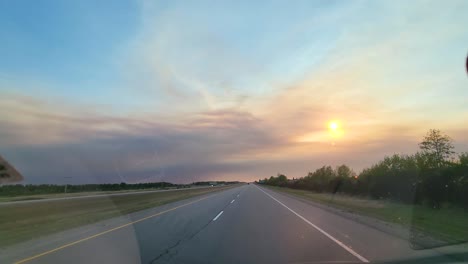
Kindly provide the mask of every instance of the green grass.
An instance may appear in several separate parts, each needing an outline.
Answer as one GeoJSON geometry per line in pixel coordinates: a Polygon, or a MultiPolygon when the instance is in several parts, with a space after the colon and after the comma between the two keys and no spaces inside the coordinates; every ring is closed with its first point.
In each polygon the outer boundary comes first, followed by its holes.
{"type": "Polygon", "coordinates": [[[405,204],[387,201],[374,200],[345,195],[339,194],[332,194],[316,193],[309,191],[267,186],[278,191],[283,192],[337,208],[372,217],[389,222],[399,224],[416,229],[443,241],[449,242],[468,241],[468,211],[461,208],[453,207],[448,207],[440,209],[433,209],[425,206],[405,204]]]}
{"type": "Polygon", "coordinates": [[[166,192],[144,193],[125,196],[119,196],[101,197],[82,199],[63,200],[35,203],[0,205],[0,248],[31,239],[76,227],[96,222],[102,220],[126,214],[201,195],[213,192],[224,190],[233,186],[225,186],[227,187],[208,188],[190,189],[166,192]]]}

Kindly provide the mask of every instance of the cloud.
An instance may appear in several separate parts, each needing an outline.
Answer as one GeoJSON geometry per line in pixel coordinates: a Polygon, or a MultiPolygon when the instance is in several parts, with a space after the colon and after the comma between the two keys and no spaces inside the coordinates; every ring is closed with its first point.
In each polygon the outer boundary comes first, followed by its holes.
{"type": "Polygon", "coordinates": [[[179,179],[203,179],[214,176],[221,177],[236,168],[239,172],[243,171],[242,165],[232,161],[247,153],[267,148],[273,148],[278,144],[277,139],[262,126],[262,121],[249,113],[226,109],[221,111],[203,112],[181,121],[167,122],[145,121],[156,119],[149,116],[137,118],[125,118],[101,115],[97,113],[85,115],[79,111],[43,104],[39,100],[20,97],[10,97],[11,104],[1,103],[12,114],[7,118],[0,119],[0,134],[5,135],[0,143],[6,157],[10,159],[25,176],[27,182],[61,182],[66,175],[73,175],[76,182],[119,181],[123,179],[130,182],[150,180],[156,178],[172,181],[179,179]],[[193,173],[189,175],[190,168],[193,168],[193,173]]]}
{"type": "MultiPolygon", "coordinates": [[[[382,157],[396,152],[413,153],[417,146],[415,140],[407,135],[413,135],[412,127],[379,126],[379,137],[371,138],[364,136],[351,140],[344,140],[334,145],[322,140],[315,142],[302,143],[293,141],[291,136],[299,133],[295,130],[286,130],[280,129],[284,126],[270,116],[260,117],[252,113],[229,109],[200,112],[174,120],[156,122],[157,118],[149,116],[129,117],[119,117],[99,114],[99,112],[83,112],[72,106],[65,107],[60,104],[46,104],[38,99],[9,95],[8,104],[4,101],[0,104],[12,114],[7,117],[0,118],[0,134],[5,135],[0,142],[2,153],[24,175],[26,183],[64,183],[68,181],[75,183],[106,182],[133,182],[156,181],[187,182],[214,179],[241,179],[250,180],[281,172],[297,177],[314,168],[328,163],[334,165],[347,162],[357,170],[382,157]]],[[[295,128],[300,130],[299,121],[289,121],[288,124],[296,124],[295,128]]],[[[314,113],[309,112],[300,117],[313,118],[314,113]]],[[[308,127],[314,131],[320,131],[320,126],[308,127]]],[[[323,114],[317,107],[315,114],[319,116],[323,114]]]]}
{"type": "Polygon", "coordinates": [[[181,182],[214,179],[258,179],[280,172],[297,177],[325,164],[337,165],[346,162],[357,171],[391,153],[411,153],[417,150],[417,143],[429,128],[438,128],[453,136],[459,151],[466,150],[468,128],[463,124],[468,116],[466,78],[461,59],[465,60],[468,37],[463,28],[467,6],[463,1],[449,5],[432,2],[425,4],[410,2],[372,3],[358,2],[311,8],[298,6],[276,13],[271,9],[248,13],[239,5],[232,11],[217,5],[207,12],[201,7],[195,11],[183,5],[150,7],[151,3],[144,2],[142,28],[130,43],[128,52],[121,56],[121,85],[131,95],[138,94],[146,100],[122,111],[118,102],[127,100],[113,94],[109,96],[107,106],[86,105],[69,98],[59,100],[45,99],[49,94],[29,96],[15,92],[4,94],[0,100],[0,112],[9,114],[0,116],[0,147],[4,156],[16,166],[29,182],[62,183],[69,174],[75,182],[132,182],[162,180],[181,182]],[[332,137],[327,130],[328,120],[339,120],[343,130],[342,137],[332,137]],[[239,20],[238,13],[247,14],[239,20]]]}

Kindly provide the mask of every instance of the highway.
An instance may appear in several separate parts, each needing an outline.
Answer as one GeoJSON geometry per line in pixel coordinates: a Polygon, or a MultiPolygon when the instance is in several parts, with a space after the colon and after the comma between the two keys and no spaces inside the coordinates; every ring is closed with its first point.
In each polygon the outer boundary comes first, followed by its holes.
{"type": "Polygon", "coordinates": [[[445,258],[436,250],[412,250],[406,240],[357,222],[324,209],[263,187],[252,184],[244,185],[219,192],[189,199],[94,224],[31,241],[5,251],[0,251],[0,263],[155,263],[364,263],[368,262],[387,263],[398,263],[402,261],[413,263],[440,263],[440,261],[453,262],[449,257],[445,258]]]}
{"type": "Polygon", "coordinates": [[[147,190],[137,190],[108,192],[98,193],[100,194],[83,195],[79,193],[74,193],[73,196],[62,197],[54,198],[44,198],[29,200],[12,201],[4,202],[0,202],[0,206],[5,205],[19,204],[36,203],[41,203],[54,201],[67,200],[87,199],[91,198],[106,197],[118,196],[137,195],[141,194],[162,192],[181,191],[193,189],[212,188],[216,188],[221,186],[195,186],[195,187],[175,189],[169,189],[147,190]]]}

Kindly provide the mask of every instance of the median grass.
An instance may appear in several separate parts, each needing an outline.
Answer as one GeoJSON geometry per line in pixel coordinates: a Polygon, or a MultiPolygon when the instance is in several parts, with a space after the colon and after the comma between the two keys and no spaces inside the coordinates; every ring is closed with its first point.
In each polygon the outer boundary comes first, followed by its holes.
{"type": "Polygon", "coordinates": [[[153,188],[147,189],[129,190],[107,191],[80,192],[56,193],[45,194],[23,195],[11,195],[0,196],[0,204],[3,202],[13,202],[17,201],[36,200],[55,198],[63,198],[76,197],[94,195],[108,194],[127,193],[141,192],[150,191],[167,190],[176,189],[175,187],[168,187],[166,188],[153,188]]]}
{"type": "Polygon", "coordinates": [[[82,199],[47,201],[36,203],[8,204],[0,205],[0,248],[24,241],[61,231],[106,219],[154,207],[173,202],[201,195],[231,188],[233,186],[225,186],[225,187],[191,189],[165,192],[144,193],[120,196],[99,197],[82,199]]]}
{"type": "Polygon", "coordinates": [[[343,210],[376,218],[385,221],[402,225],[424,233],[449,243],[463,242],[468,240],[468,212],[462,208],[454,207],[447,207],[439,209],[434,209],[419,205],[413,205],[381,200],[374,200],[339,194],[316,193],[312,191],[266,186],[274,190],[286,193],[343,210]]]}

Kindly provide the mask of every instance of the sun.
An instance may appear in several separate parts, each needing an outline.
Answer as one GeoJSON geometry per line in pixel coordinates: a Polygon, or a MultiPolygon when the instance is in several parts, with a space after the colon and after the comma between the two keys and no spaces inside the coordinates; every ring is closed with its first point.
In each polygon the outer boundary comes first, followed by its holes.
{"type": "Polygon", "coordinates": [[[339,125],[337,121],[330,121],[328,125],[329,129],[333,132],[337,131],[339,129],[339,125]]]}
{"type": "Polygon", "coordinates": [[[336,138],[338,138],[342,136],[343,134],[343,130],[339,121],[333,120],[328,122],[328,129],[331,137],[336,138]]]}

